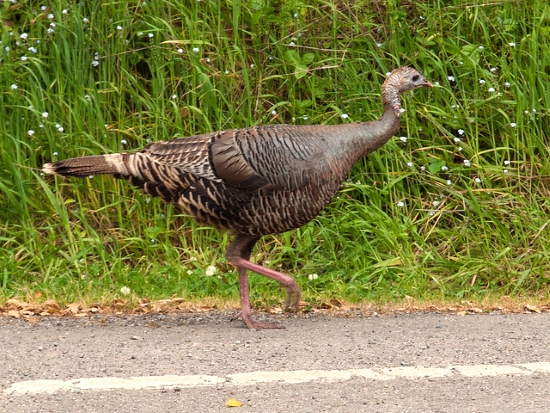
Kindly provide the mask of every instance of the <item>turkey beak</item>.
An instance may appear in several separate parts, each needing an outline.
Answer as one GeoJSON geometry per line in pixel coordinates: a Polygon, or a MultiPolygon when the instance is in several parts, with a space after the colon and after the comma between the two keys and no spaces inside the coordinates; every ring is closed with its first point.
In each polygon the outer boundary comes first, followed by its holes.
{"type": "Polygon", "coordinates": [[[422,85],[430,88],[433,88],[433,84],[430,82],[426,80],[422,85]]]}

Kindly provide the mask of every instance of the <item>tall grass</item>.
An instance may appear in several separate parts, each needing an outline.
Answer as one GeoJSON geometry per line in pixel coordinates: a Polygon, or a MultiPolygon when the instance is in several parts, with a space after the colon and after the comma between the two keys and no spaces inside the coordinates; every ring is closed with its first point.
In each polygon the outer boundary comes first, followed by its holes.
{"type": "MultiPolygon", "coordinates": [[[[550,6],[544,0],[471,2],[461,0],[404,2],[263,0],[223,2],[211,1],[97,1],[1,2],[0,92],[0,304],[10,298],[94,302],[104,302],[122,296],[121,287],[129,287],[131,299],[172,297],[237,299],[238,287],[233,268],[222,257],[230,235],[197,224],[174,208],[139,194],[125,182],[104,178],[62,180],[43,176],[38,169],[46,161],[82,155],[138,150],[148,142],[237,127],[271,123],[326,124],[375,119],[381,114],[380,87],[386,72],[403,65],[414,66],[439,85],[431,92],[420,91],[405,97],[402,130],[387,145],[356,165],[341,192],[323,214],[301,229],[264,239],[255,250],[255,260],[295,275],[310,302],[334,296],[353,301],[390,301],[404,298],[456,300],[515,294],[547,296],[550,279],[549,177],[550,37],[550,6]]],[[[280,298],[271,281],[252,276],[252,292],[257,303],[280,298]]]]}

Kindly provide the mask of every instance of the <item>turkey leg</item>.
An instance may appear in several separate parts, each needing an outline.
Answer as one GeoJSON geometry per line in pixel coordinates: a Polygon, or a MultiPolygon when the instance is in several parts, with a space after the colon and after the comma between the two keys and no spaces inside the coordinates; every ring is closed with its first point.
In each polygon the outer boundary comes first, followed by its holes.
{"type": "Polygon", "coordinates": [[[285,307],[292,311],[296,311],[300,296],[299,288],[294,278],[290,276],[250,262],[250,257],[254,246],[260,237],[259,236],[239,234],[228,246],[226,252],[226,257],[229,262],[237,267],[239,276],[240,292],[241,311],[233,317],[233,320],[240,317],[247,326],[252,329],[264,329],[285,328],[279,324],[264,323],[254,320],[251,316],[251,310],[248,286],[247,270],[250,270],[279,282],[287,291],[287,295],[285,307]]]}

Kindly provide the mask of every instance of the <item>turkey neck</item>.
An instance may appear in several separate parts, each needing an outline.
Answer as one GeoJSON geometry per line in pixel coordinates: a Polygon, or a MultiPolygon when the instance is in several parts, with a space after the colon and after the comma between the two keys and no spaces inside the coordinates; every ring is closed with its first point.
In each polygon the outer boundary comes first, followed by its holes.
{"type": "Polygon", "coordinates": [[[398,92],[391,96],[394,99],[386,99],[386,95],[384,95],[384,113],[380,118],[374,121],[353,123],[351,124],[333,126],[339,130],[335,135],[341,140],[335,154],[337,158],[341,156],[345,157],[348,162],[347,168],[348,170],[360,159],[384,145],[398,130],[400,122],[400,102],[398,92]]]}

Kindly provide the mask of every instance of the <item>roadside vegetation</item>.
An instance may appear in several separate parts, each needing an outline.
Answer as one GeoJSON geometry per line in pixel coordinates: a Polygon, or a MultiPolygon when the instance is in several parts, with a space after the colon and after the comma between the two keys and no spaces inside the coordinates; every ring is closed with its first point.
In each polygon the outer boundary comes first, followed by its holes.
{"type": "MultiPolygon", "coordinates": [[[[401,131],[386,146],[357,164],[339,194],[321,216],[299,230],[264,238],[255,249],[254,260],[294,275],[303,289],[303,300],[312,306],[333,298],[347,302],[385,304],[409,299],[455,303],[510,297],[547,301],[550,281],[550,5],[545,1],[320,1],[277,0],[221,1],[13,1],[0,2],[0,306],[10,301],[104,304],[118,300],[131,304],[179,297],[196,302],[238,301],[237,271],[223,259],[229,234],[196,224],[176,209],[141,194],[125,182],[103,177],[79,180],[44,177],[39,168],[47,161],[85,155],[138,150],[151,141],[268,123],[329,124],[377,119],[382,112],[380,86],[387,72],[405,64],[417,68],[437,87],[405,96],[401,131]]],[[[251,275],[251,295],[254,306],[276,306],[285,297],[266,277],[251,275]]]]}

